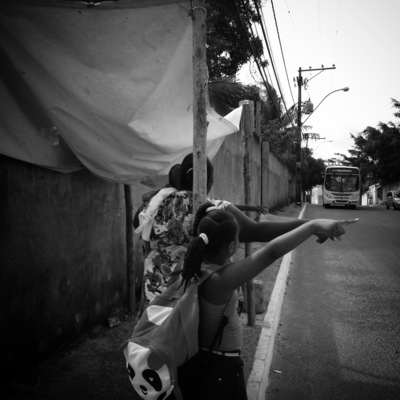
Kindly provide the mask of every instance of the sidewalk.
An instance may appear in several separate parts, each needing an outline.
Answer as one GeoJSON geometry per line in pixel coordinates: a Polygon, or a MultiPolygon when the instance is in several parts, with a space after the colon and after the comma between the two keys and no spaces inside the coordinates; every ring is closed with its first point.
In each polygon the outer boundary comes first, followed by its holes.
{"type": "MultiPolygon", "coordinates": [[[[50,356],[38,366],[37,374],[33,374],[34,384],[28,385],[9,391],[3,396],[4,390],[0,390],[1,398],[9,400],[25,399],[40,400],[102,400],[109,400],[138,399],[129,382],[126,371],[122,352],[118,347],[133,332],[133,319],[125,316],[119,325],[113,328],[98,326],[89,333],[63,350],[50,356]],[[39,374],[39,383],[35,378],[39,374]]],[[[244,369],[248,392],[249,400],[264,399],[273,348],[285,286],[288,267],[290,263],[290,253],[263,271],[256,279],[262,280],[265,285],[265,298],[268,303],[268,308],[263,314],[256,314],[256,326],[247,326],[247,314],[242,313],[241,317],[244,331],[244,345],[242,355],[245,365],[244,369]]],[[[261,220],[278,220],[284,218],[297,218],[302,210],[298,207],[291,205],[261,218],[261,220]]],[[[244,246],[240,246],[237,257],[244,257],[244,246]]],[[[253,251],[261,247],[263,243],[253,243],[252,247],[253,251]]],[[[30,376],[25,376],[23,380],[28,381],[30,376]]]]}
{"type": "MultiPolygon", "coordinates": [[[[269,303],[266,312],[256,316],[256,328],[246,326],[247,317],[243,320],[245,344],[242,355],[245,362],[245,375],[247,382],[247,388],[248,400],[264,400],[266,390],[268,383],[269,370],[271,365],[276,335],[279,322],[281,309],[286,286],[286,282],[291,260],[292,252],[290,252],[276,262],[261,273],[257,278],[263,281],[266,287],[265,297],[269,303]],[[249,329],[253,329],[253,335],[249,335],[249,329]],[[252,342],[257,337],[257,343],[252,342]],[[258,332],[255,336],[254,332],[258,332]]],[[[265,220],[281,220],[287,218],[301,218],[304,213],[305,207],[301,208],[295,205],[291,205],[281,210],[277,211],[274,215],[266,215],[265,220]]],[[[263,244],[258,244],[259,248],[263,244]]]]}

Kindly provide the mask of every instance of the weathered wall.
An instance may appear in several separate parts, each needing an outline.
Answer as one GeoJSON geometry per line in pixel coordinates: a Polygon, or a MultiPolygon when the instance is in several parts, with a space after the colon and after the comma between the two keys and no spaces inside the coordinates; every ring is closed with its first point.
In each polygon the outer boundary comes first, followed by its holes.
{"type": "MultiPolygon", "coordinates": [[[[220,198],[231,202],[234,204],[245,204],[244,180],[243,169],[243,155],[242,150],[243,148],[242,135],[238,133],[229,136],[225,139],[223,144],[213,160],[214,169],[215,175],[213,188],[210,193],[210,197],[220,198]]],[[[251,143],[251,154],[250,158],[251,164],[251,204],[256,205],[261,204],[261,187],[260,183],[262,166],[261,159],[260,140],[255,134],[251,143]]]]}
{"type": "MultiPolygon", "coordinates": [[[[251,204],[256,205],[261,204],[269,206],[271,209],[286,205],[295,200],[295,177],[294,172],[290,171],[284,163],[271,151],[267,142],[260,142],[258,137],[254,134],[251,146],[251,204]]],[[[244,182],[243,171],[242,138],[240,133],[227,137],[213,161],[215,171],[214,184],[213,189],[210,194],[211,197],[221,198],[230,201],[235,204],[244,204],[244,182]]]]}
{"type": "Polygon", "coordinates": [[[84,331],[108,317],[117,309],[125,305],[126,289],[125,203],[123,186],[98,179],[87,171],[70,174],[61,174],[2,156],[0,160],[0,217],[1,223],[0,246],[0,296],[1,346],[2,360],[11,374],[12,369],[22,358],[27,361],[81,335],[84,331]]]}
{"type": "Polygon", "coordinates": [[[268,203],[271,208],[275,208],[284,205],[288,205],[289,203],[294,201],[295,195],[295,178],[294,173],[290,171],[280,159],[271,151],[269,154],[269,162],[268,166],[269,174],[268,197],[268,203]]]}

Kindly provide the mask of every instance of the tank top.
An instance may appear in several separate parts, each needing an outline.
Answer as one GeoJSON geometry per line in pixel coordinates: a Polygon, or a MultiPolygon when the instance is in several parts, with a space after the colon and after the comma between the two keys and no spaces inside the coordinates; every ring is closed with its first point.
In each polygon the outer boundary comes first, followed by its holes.
{"type": "Polygon", "coordinates": [[[213,342],[215,338],[218,329],[221,323],[224,312],[228,317],[228,324],[224,327],[222,339],[220,346],[218,348],[218,341],[213,350],[228,351],[241,350],[242,348],[243,337],[242,326],[236,309],[237,301],[237,291],[234,292],[229,301],[228,304],[216,305],[210,303],[205,300],[203,296],[199,296],[200,311],[199,334],[199,343],[201,347],[211,348],[213,342]]]}

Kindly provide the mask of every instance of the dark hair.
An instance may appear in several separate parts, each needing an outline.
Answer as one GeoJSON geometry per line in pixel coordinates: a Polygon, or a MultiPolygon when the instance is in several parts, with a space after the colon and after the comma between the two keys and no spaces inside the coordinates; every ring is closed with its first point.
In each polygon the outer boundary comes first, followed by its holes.
{"type": "MultiPolygon", "coordinates": [[[[181,166],[181,173],[180,184],[181,190],[186,190],[193,191],[193,153],[189,153],[183,160],[181,166]]],[[[207,192],[211,191],[211,187],[213,182],[213,166],[210,160],[207,157],[207,192]]]]}
{"type": "Polygon", "coordinates": [[[234,241],[238,228],[237,222],[231,213],[222,209],[213,209],[207,213],[207,209],[214,205],[210,203],[205,203],[198,209],[193,226],[193,238],[190,243],[187,251],[185,255],[184,263],[182,273],[182,284],[185,284],[185,290],[192,277],[201,277],[201,266],[204,254],[213,255],[219,252],[222,246],[234,241]],[[202,233],[206,234],[209,242],[206,244],[202,237],[198,236],[202,233]]]}
{"type": "Polygon", "coordinates": [[[169,185],[179,190],[180,188],[180,180],[181,170],[181,166],[180,164],[176,164],[172,166],[169,172],[169,185]]]}

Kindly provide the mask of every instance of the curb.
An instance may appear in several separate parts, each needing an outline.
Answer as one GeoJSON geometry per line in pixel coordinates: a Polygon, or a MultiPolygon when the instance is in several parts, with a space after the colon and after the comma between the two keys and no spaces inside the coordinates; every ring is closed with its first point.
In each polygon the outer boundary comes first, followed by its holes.
{"type": "MultiPolygon", "coordinates": [[[[247,381],[247,392],[248,400],[265,400],[265,395],[268,384],[268,377],[273,355],[274,347],[283,301],[289,269],[293,251],[291,251],[284,256],[280,267],[263,322],[259,340],[257,345],[252,368],[250,375],[247,381]]],[[[303,207],[297,219],[303,218],[307,203],[303,207]]]]}

